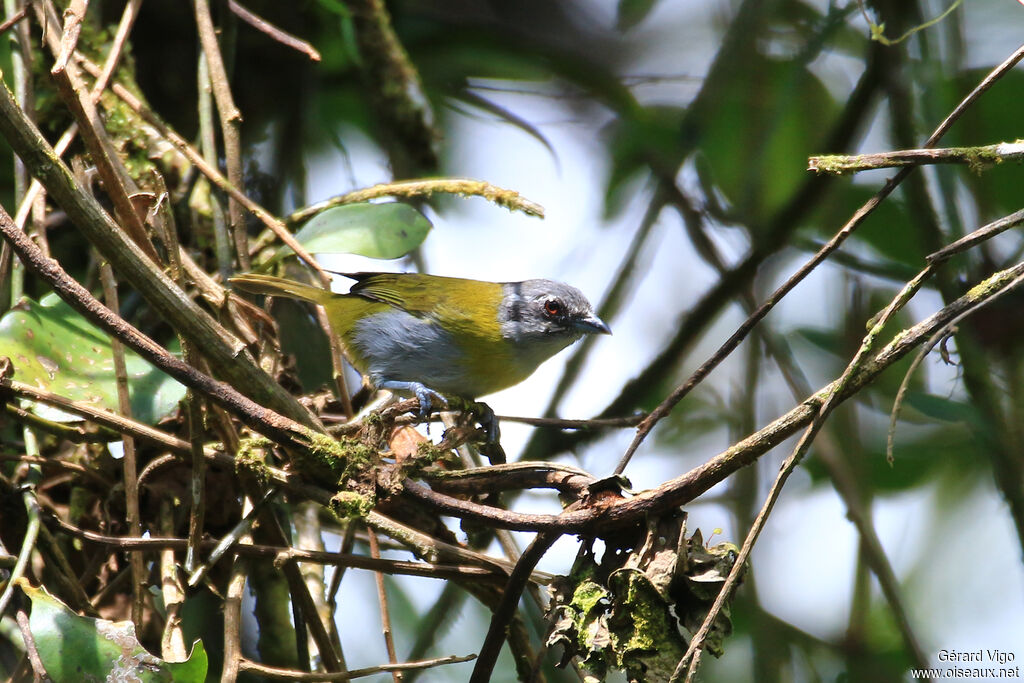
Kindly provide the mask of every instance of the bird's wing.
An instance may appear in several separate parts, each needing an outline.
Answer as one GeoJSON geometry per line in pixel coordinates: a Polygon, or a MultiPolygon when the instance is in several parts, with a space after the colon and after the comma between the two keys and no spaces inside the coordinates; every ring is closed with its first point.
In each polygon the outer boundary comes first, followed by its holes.
{"type": "Polygon", "coordinates": [[[442,281],[454,279],[414,273],[354,273],[345,276],[355,279],[356,283],[349,289],[349,294],[390,305],[420,316],[435,311],[437,307],[450,292],[450,287],[444,287],[442,281]]]}

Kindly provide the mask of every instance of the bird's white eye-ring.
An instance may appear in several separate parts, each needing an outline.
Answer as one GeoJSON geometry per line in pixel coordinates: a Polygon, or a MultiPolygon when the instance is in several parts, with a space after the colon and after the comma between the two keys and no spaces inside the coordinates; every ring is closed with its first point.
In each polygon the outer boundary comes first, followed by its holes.
{"type": "Polygon", "coordinates": [[[557,299],[549,299],[544,304],[544,310],[545,314],[551,317],[556,317],[562,313],[562,305],[557,299]]]}

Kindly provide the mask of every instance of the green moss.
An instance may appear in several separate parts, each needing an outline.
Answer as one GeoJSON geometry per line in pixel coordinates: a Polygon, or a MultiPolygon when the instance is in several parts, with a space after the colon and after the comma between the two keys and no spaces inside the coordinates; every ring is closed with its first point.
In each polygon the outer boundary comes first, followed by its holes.
{"type": "Polygon", "coordinates": [[[849,157],[842,155],[824,155],[816,157],[813,169],[817,174],[827,174],[842,175],[849,170],[849,157]]]}
{"type": "Polygon", "coordinates": [[[156,165],[150,156],[150,151],[146,143],[147,137],[141,132],[149,126],[119,98],[110,93],[104,93],[102,98],[105,126],[117,151],[129,174],[135,182],[144,187],[150,175],[158,170],[156,165]]]}
{"type": "Polygon", "coordinates": [[[266,485],[270,479],[266,467],[266,451],[273,445],[270,440],[262,436],[256,436],[250,438],[242,439],[239,444],[239,448],[235,460],[236,473],[254,476],[261,485],[266,485]]]}
{"type": "Polygon", "coordinates": [[[965,156],[969,169],[976,174],[979,175],[990,166],[1001,163],[1003,160],[1000,154],[991,146],[986,147],[968,148],[964,150],[965,156]]]}
{"type": "Polygon", "coordinates": [[[331,498],[330,505],[331,511],[341,519],[363,518],[371,511],[375,503],[372,497],[362,495],[352,491],[341,491],[331,498]]]}
{"type": "Polygon", "coordinates": [[[294,463],[303,474],[326,485],[352,487],[347,483],[354,479],[359,482],[372,482],[372,468],[377,461],[377,450],[358,440],[346,438],[335,439],[331,436],[310,431],[307,433],[308,445],[307,450],[295,454],[294,463]]]}

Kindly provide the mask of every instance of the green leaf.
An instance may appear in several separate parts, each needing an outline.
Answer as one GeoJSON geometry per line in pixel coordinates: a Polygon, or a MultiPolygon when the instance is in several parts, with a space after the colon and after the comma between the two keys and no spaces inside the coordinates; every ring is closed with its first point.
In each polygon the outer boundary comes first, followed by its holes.
{"type": "Polygon", "coordinates": [[[716,187],[727,199],[738,221],[758,225],[790,200],[793,192],[806,180],[807,157],[820,150],[823,136],[838,113],[838,105],[819,78],[805,65],[795,61],[753,53],[744,59],[742,66],[730,70],[730,76],[713,85],[703,101],[715,103],[699,110],[694,123],[699,139],[699,150],[716,187]]]}
{"type": "Polygon", "coordinates": [[[117,622],[80,616],[42,587],[36,589],[22,577],[17,583],[33,603],[29,624],[40,657],[50,679],[57,681],[95,681],[130,680],[146,682],[154,681],[173,681],[177,683],[201,683],[205,681],[208,665],[207,657],[201,641],[195,641],[189,659],[183,662],[168,662],[152,655],[139,644],[132,621],[117,622]]]}
{"type": "MultiPolygon", "coordinates": [[[[408,205],[396,202],[374,204],[366,203],[344,205],[325,210],[308,221],[295,235],[298,242],[312,254],[355,254],[380,259],[394,259],[403,256],[421,244],[431,229],[431,224],[419,211],[408,205]]],[[[275,255],[273,262],[293,253],[290,247],[285,246],[275,255]]]]}
{"type": "MultiPolygon", "coordinates": [[[[110,337],[85,319],[53,293],[44,296],[39,302],[26,298],[0,318],[0,356],[8,356],[15,366],[15,379],[73,400],[116,411],[118,407],[116,381],[110,337]]],[[[152,425],[176,408],[185,393],[185,387],[155,368],[135,353],[126,348],[125,357],[133,419],[152,425]]],[[[68,421],[80,419],[42,406],[34,406],[33,411],[49,419],[68,421]]]]}
{"type": "MultiPolygon", "coordinates": [[[[955,136],[948,144],[970,145],[989,144],[1001,141],[1011,142],[1021,138],[1019,110],[1019,95],[1024,87],[1024,74],[1017,70],[1011,70],[1005,74],[973,105],[966,110],[962,119],[951,131],[955,136]]],[[[960,175],[971,190],[972,201],[977,205],[978,220],[985,222],[1020,208],[1020,189],[1024,184],[1024,166],[1020,163],[1001,163],[988,167],[981,173],[958,169],[960,175]]],[[[952,91],[946,101],[958,99],[986,75],[987,69],[965,71],[956,81],[944,74],[942,81],[950,84],[952,91]]],[[[967,225],[966,229],[971,230],[978,226],[967,225]]],[[[938,106],[947,106],[945,101],[938,106]]]]}
{"type": "Polygon", "coordinates": [[[905,404],[911,407],[929,418],[946,422],[964,422],[978,426],[979,420],[975,406],[970,404],[937,395],[920,392],[907,392],[905,404]]]}
{"type": "Polygon", "coordinates": [[[655,5],[658,0],[619,0],[617,11],[617,28],[621,31],[625,31],[636,26],[646,18],[655,5]]]}

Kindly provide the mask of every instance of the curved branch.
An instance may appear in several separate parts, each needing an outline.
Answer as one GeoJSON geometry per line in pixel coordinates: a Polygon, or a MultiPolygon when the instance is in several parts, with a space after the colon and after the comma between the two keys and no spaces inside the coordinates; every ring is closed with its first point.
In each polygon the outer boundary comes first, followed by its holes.
{"type": "MultiPolygon", "coordinates": [[[[741,468],[751,464],[762,455],[811,422],[825,402],[839,387],[836,381],[818,391],[783,416],[687,473],[629,498],[604,497],[559,515],[543,515],[512,512],[453,498],[407,480],[404,485],[405,494],[445,514],[482,521],[493,526],[523,531],[560,531],[564,533],[593,533],[640,522],[645,515],[657,514],[690,502],[741,468]]],[[[996,273],[950,304],[916,325],[900,333],[881,350],[863,362],[859,371],[850,376],[842,389],[835,394],[835,405],[851,397],[876,379],[882,372],[929,339],[938,330],[965,311],[1011,286],[1024,271],[1024,262],[996,273]]]]}

